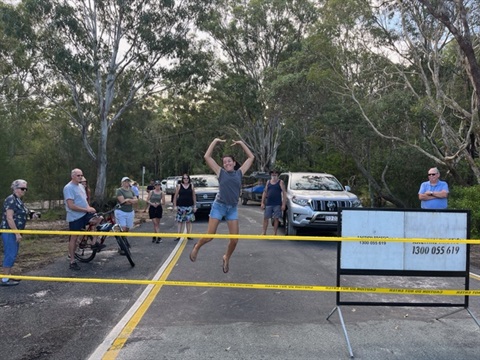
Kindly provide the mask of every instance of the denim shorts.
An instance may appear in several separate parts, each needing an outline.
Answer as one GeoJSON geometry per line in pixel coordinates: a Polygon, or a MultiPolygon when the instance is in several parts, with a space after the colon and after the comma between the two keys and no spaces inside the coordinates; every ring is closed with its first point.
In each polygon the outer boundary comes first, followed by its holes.
{"type": "Polygon", "coordinates": [[[224,219],[228,221],[233,220],[238,220],[238,215],[237,204],[233,205],[228,205],[214,201],[212,205],[212,207],[210,211],[210,217],[215,219],[222,220],[224,219]]]}
{"type": "Polygon", "coordinates": [[[69,223],[69,230],[72,231],[78,231],[85,230],[86,227],[89,221],[93,218],[94,214],[92,213],[86,213],[84,216],[74,221],[70,222],[69,223]]]}
{"type": "Polygon", "coordinates": [[[282,206],[280,205],[274,205],[270,206],[266,206],[265,208],[264,217],[265,219],[276,218],[280,219],[282,216],[282,206]]]}
{"type": "Polygon", "coordinates": [[[115,213],[115,218],[117,225],[118,223],[121,227],[125,227],[130,229],[133,228],[134,220],[134,215],[135,215],[134,211],[129,212],[125,212],[121,210],[115,210],[114,215],[115,213]]]}

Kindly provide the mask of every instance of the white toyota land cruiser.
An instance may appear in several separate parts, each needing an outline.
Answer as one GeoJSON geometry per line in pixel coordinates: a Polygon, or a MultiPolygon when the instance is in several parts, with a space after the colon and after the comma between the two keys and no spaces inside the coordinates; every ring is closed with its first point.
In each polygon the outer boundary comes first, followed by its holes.
{"type": "Polygon", "coordinates": [[[361,203],[357,196],[349,192],[350,188],[343,186],[333,175],[324,173],[311,173],[289,172],[280,174],[280,179],[284,181],[287,193],[287,205],[283,217],[283,221],[286,235],[296,235],[298,228],[316,228],[324,230],[336,230],[338,225],[338,210],[341,208],[361,207],[361,203]]]}

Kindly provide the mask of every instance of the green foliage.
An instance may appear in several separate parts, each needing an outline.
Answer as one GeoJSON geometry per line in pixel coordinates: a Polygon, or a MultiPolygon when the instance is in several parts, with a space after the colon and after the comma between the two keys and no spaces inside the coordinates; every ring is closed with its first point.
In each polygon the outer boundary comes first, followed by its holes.
{"type": "MultiPolygon", "coordinates": [[[[407,141],[431,155],[433,144],[442,152],[449,150],[441,135],[442,125],[432,112],[425,85],[418,77],[419,68],[429,75],[428,66],[404,68],[378,52],[361,51],[361,39],[384,46],[401,37],[372,27],[374,18],[364,0],[337,0],[325,2],[276,0],[240,1],[236,0],[187,1],[182,3],[193,9],[178,7],[179,14],[174,13],[174,2],[117,1],[127,21],[125,41],[138,45],[125,67],[109,68],[112,46],[104,42],[109,36],[93,40],[86,33],[88,26],[82,26],[82,2],[61,2],[57,0],[25,0],[17,7],[0,5],[0,120],[2,139],[0,143],[0,196],[9,195],[11,181],[22,177],[30,183],[26,201],[60,199],[72,168],[80,167],[95,190],[102,135],[101,119],[108,121],[105,163],[106,169],[105,203],[112,199],[121,177],[128,176],[141,183],[142,167],[146,169],[145,182],[183,173],[210,173],[202,156],[213,138],[237,139],[242,136],[255,151],[257,158],[252,170],[260,170],[275,160],[275,167],[283,171],[325,171],[333,174],[365,199],[365,205],[375,205],[377,198],[389,193],[407,207],[419,207],[418,190],[428,168],[434,166],[432,159],[409,146],[407,141]],[[198,25],[216,40],[215,46],[205,48],[208,37],[199,42],[187,35],[184,21],[200,13],[198,25]],[[359,102],[374,125],[385,134],[402,138],[405,142],[381,139],[365,121],[364,114],[345,88],[352,83],[359,102]],[[166,68],[160,58],[165,55],[171,56],[166,68]],[[35,87],[30,86],[30,79],[40,80],[35,87]],[[141,84],[138,95],[129,92],[141,84]],[[415,95],[404,83],[409,80],[415,95]],[[175,34],[164,34],[167,29],[174,29],[175,34]],[[404,78],[398,74],[400,70],[406,70],[404,78]],[[103,92],[111,85],[112,93],[103,92]],[[74,102],[71,90],[78,95],[74,102]],[[218,63],[212,65],[214,55],[218,63]]],[[[441,55],[440,79],[446,83],[442,90],[469,112],[472,89],[462,69],[457,47],[452,40],[441,55]]],[[[458,184],[476,184],[478,180],[465,160],[450,162],[454,169],[439,168],[451,187],[451,205],[456,202],[458,184]]],[[[449,123],[446,134],[463,134],[469,126],[463,112],[442,107],[442,120],[449,123]]],[[[112,0],[97,2],[98,31],[115,30],[112,0]]],[[[244,153],[226,144],[215,151],[215,158],[231,152],[241,160],[244,153]]]]}
{"type": "Polygon", "coordinates": [[[480,235],[480,185],[475,185],[473,186],[464,187],[458,186],[450,188],[449,201],[449,209],[464,210],[471,210],[471,238],[479,239],[480,235]]]}
{"type": "Polygon", "coordinates": [[[41,212],[41,216],[39,221],[46,221],[65,220],[66,218],[65,210],[62,206],[61,208],[55,208],[46,210],[41,212]]]}

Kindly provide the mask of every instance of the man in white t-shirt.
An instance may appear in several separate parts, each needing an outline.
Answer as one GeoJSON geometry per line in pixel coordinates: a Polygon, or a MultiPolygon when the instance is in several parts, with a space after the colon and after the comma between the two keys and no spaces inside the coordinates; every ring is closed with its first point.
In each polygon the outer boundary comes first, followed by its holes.
{"type": "MultiPolygon", "coordinates": [[[[66,219],[69,225],[69,231],[80,231],[85,229],[90,220],[96,212],[96,209],[88,205],[85,187],[79,182],[82,180],[83,174],[82,170],[76,168],[71,171],[71,181],[64,187],[63,192],[65,206],[67,214],[66,219]]],[[[68,247],[70,262],[70,269],[75,270],[80,270],[80,268],[76,262],[74,257],[77,245],[77,241],[78,235],[71,235],[69,241],[69,247],[68,247]]]]}

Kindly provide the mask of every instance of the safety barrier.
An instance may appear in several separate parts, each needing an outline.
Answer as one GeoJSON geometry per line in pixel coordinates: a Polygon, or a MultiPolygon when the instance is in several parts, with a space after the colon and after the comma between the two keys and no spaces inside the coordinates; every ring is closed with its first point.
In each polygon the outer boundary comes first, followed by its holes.
{"type": "MultiPolygon", "coordinates": [[[[84,283],[119,284],[145,285],[187,286],[198,287],[237,288],[251,289],[280,290],[331,292],[396,294],[409,295],[433,295],[456,296],[480,296],[480,290],[450,289],[391,288],[371,287],[358,287],[324,286],[288,284],[262,284],[195,282],[118,279],[49,277],[15,275],[11,274],[10,277],[26,280],[39,281],[84,283]]],[[[358,237],[345,237],[311,236],[253,235],[239,234],[235,235],[225,234],[208,234],[209,238],[229,239],[234,238],[245,240],[260,240],[275,241],[279,240],[298,241],[327,241],[331,242],[350,241],[359,241],[358,237]]],[[[375,241],[398,242],[412,242],[460,244],[473,244],[480,245],[480,239],[463,239],[451,240],[415,238],[376,238],[375,241]]],[[[106,232],[66,231],[34,230],[16,230],[0,229],[0,232],[42,235],[82,235],[103,236],[106,232]]],[[[156,236],[176,238],[185,236],[185,233],[158,233],[137,232],[128,234],[137,237],[149,237],[156,236]]],[[[207,237],[207,234],[192,234],[188,236],[196,238],[207,237]]],[[[0,278],[7,276],[0,274],[0,278]]]]}

